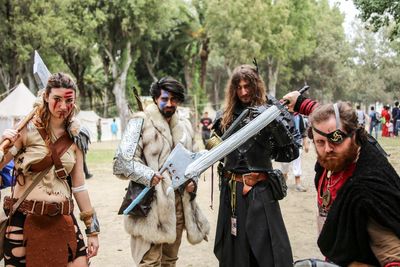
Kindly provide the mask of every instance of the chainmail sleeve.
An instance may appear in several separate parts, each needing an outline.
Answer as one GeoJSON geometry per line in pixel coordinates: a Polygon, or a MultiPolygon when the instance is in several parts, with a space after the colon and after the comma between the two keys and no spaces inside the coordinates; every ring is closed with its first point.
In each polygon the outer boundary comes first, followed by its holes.
{"type": "Polygon", "coordinates": [[[150,186],[151,180],[155,173],[151,168],[145,165],[141,159],[142,151],[141,139],[140,137],[142,129],[143,123],[143,118],[132,118],[129,122],[123,135],[120,143],[118,147],[114,158],[113,169],[113,174],[122,179],[129,179],[137,183],[144,184],[142,185],[150,186]]]}

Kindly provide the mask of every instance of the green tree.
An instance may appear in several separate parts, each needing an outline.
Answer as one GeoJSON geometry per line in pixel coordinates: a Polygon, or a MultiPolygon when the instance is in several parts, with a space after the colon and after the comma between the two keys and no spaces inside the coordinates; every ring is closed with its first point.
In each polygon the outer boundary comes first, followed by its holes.
{"type": "Polygon", "coordinates": [[[52,7],[56,4],[56,0],[44,1],[33,1],[24,0],[18,1],[4,0],[0,0],[0,16],[3,20],[0,24],[0,88],[7,90],[15,85],[22,79],[28,79],[30,89],[35,87],[34,80],[32,74],[32,57],[34,49],[41,49],[46,50],[53,42],[47,33],[52,26],[56,27],[61,19],[57,15],[52,7]]]}
{"type": "Polygon", "coordinates": [[[398,79],[391,76],[397,72],[397,78],[399,74],[397,61],[398,57],[382,31],[378,34],[375,34],[363,28],[362,25],[357,25],[357,33],[351,46],[355,47],[356,54],[354,58],[354,78],[353,87],[349,92],[348,96],[349,100],[356,102],[361,100],[366,104],[380,102],[390,103],[394,97],[393,84],[395,88],[398,79]]]}
{"type": "Polygon", "coordinates": [[[323,102],[341,99],[345,97],[344,93],[349,86],[351,79],[351,75],[350,67],[352,64],[352,50],[345,36],[343,26],[344,17],[336,6],[330,7],[328,0],[318,1],[315,7],[315,12],[316,20],[313,29],[314,38],[316,46],[311,55],[304,57],[299,60],[292,61],[290,65],[282,71],[281,81],[287,81],[280,85],[285,89],[280,96],[287,92],[306,84],[310,85],[311,89],[308,93],[313,97],[323,102]]]}
{"type": "Polygon", "coordinates": [[[116,1],[98,1],[94,11],[95,16],[99,23],[96,32],[99,49],[105,69],[109,74],[108,78],[112,81],[112,91],[114,95],[119,115],[121,119],[121,129],[125,128],[129,115],[126,96],[126,85],[128,73],[132,63],[135,63],[140,54],[140,48],[144,46],[143,44],[161,38],[162,34],[170,28],[175,23],[171,18],[175,17],[176,10],[174,1],[139,0],[135,1],[131,0],[120,0],[116,1]]]}
{"type": "Polygon", "coordinates": [[[376,31],[383,27],[390,26],[390,36],[392,39],[400,37],[400,10],[398,1],[378,0],[353,0],[356,7],[361,11],[360,15],[364,22],[368,22],[371,27],[372,25],[372,30],[376,31]]]}
{"type": "Polygon", "coordinates": [[[96,50],[95,41],[96,41],[94,33],[96,29],[97,25],[93,12],[91,12],[92,6],[98,1],[90,0],[70,0],[68,1],[59,1],[54,8],[58,10],[59,17],[62,17],[56,26],[52,26],[49,35],[54,41],[51,48],[59,54],[72,73],[75,77],[81,98],[81,108],[88,108],[93,109],[93,102],[92,100],[94,92],[85,86],[85,75],[87,70],[92,64],[92,58],[96,50]]]}
{"type": "Polygon", "coordinates": [[[213,46],[221,52],[225,57],[226,61],[226,65],[229,69],[238,64],[242,64],[250,61],[254,56],[260,61],[267,71],[267,77],[268,87],[270,94],[275,95],[279,72],[281,68],[292,60],[301,58],[311,53],[315,47],[312,37],[312,27],[314,23],[314,14],[313,9],[314,1],[310,0],[250,1],[251,0],[241,1],[223,1],[213,0],[209,2],[207,18],[210,38],[213,46]]]}

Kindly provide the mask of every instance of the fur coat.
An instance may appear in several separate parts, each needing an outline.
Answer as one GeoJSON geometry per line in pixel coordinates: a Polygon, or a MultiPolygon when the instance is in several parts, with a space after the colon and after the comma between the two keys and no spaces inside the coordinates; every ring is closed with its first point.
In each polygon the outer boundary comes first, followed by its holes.
{"type": "MultiPolygon", "coordinates": [[[[134,160],[142,163],[151,168],[155,171],[159,170],[176,144],[180,143],[188,149],[193,151],[194,147],[194,133],[192,128],[187,126],[189,122],[185,119],[179,117],[176,112],[168,123],[159,111],[155,104],[151,104],[142,112],[136,113],[133,117],[142,117],[144,121],[140,139],[135,152],[134,160]]],[[[151,209],[147,217],[137,217],[125,216],[124,222],[126,231],[130,234],[132,238],[131,243],[132,255],[136,263],[139,263],[145,253],[150,247],[150,243],[172,243],[176,240],[175,192],[167,195],[167,189],[171,184],[171,180],[166,172],[162,175],[165,177],[160,183],[155,186],[155,196],[151,205],[151,209]]],[[[201,211],[195,200],[190,201],[190,194],[185,191],[182,197],[186,233],[188,241],[192,244],[196,244],[207,238],[210,227],[207,220],[201,211]]]]}

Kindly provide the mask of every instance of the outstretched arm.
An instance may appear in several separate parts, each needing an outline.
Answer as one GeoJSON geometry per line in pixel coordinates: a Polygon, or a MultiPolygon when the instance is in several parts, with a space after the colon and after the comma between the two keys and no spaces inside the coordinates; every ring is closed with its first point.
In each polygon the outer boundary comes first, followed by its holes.
{"type": "Polygon", "coordinates": [[[99,244],[98,235],[100,231],[99,224],[93,207],[91,203],[87,189],[85,185],[85,179],[83,169],[83,154],[81,150],[75,145],[76,162],[72,171],[70,174],[72,178],[72,192],[77,203],[80,211],[80,219],[84,222],[86,226],[86,230],[88,251],[88,258],[96,256],[99,248],[99,244]]]}
{"type": "Polygon", "coordinates": [[[308,115],[312,113],[319,104],[315,101],[304,97],[297,91],[293,91],[283,96],[283,99],[289,100],[288,109],[293,112],[294,111],[304,115],[308,115]]]}

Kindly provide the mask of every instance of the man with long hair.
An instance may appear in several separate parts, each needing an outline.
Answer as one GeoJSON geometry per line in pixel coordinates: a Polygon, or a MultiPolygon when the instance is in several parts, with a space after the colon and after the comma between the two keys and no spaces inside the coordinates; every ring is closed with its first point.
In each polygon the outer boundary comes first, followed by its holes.
{"type": "Polygon", "coordinates": [[[317,156],[315,183],[317,191],[319,214],[319,231],[318,246],[327,259],[341,266],[400,266],[400,177],[386,158],[386,154],[376,141],[368,134],[363,126],[358,124],[356,112],[348,103],[342,102],[319,106],[315,101],[299,96],[298,92],[293,92],[283,97],[291,102],[289,108],[309,116],[310,127],[308,131],[309,138],[313,140],[317,156]]]}
{"type": "MultiPolygon", "coordinates": [[[[270,182],[271,176],[285,181],[280,171],[272,169],[271,159],[283,162],[290,162],[299,156],[298,148],[289,129],[290,114],[286,112],[281,115],[256,135],[225,157],[221,164],[220,173],[221,185],[220,204],[216,234],[214,252],[221,266],[238,266],[242,267],[265,266],[292,266],[292,254],[290,244],[277,199],[274,195],[270,182]]],[[[217,117],[213,125],[214,135],[221,135],[227,131],[234,132],[243,127],[271,105],[272,101],[267,98],[265,85],[256,68],[249,65],[242,65],[234,69],[227,85],[225,95],[225,106],[222,112],[218,112],[217,117]]]]}

